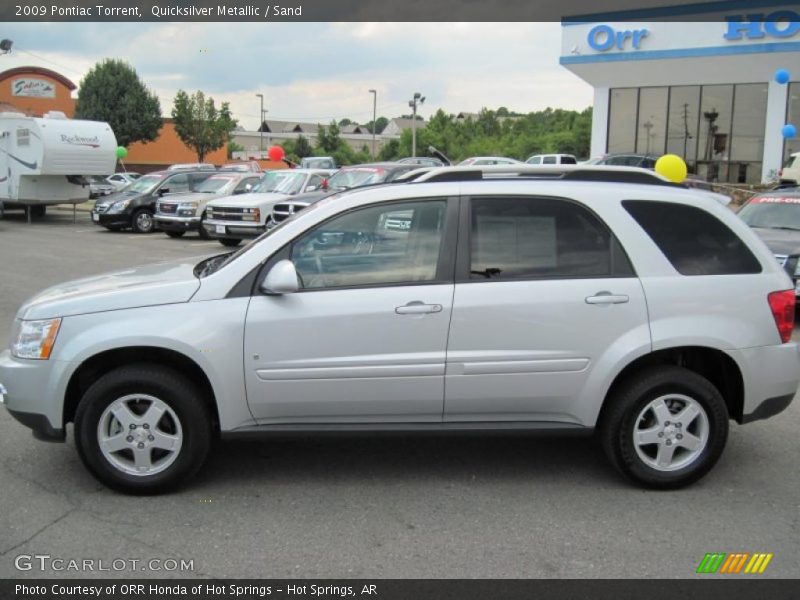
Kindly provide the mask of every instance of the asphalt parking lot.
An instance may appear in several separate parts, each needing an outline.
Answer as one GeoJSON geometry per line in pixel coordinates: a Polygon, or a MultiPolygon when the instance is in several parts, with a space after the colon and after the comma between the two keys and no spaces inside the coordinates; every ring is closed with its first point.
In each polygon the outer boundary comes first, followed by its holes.
{"type": "MultiPolygon", "coordinates": [[[[796,466],[800,441],[800,401],[778,417],[742,427],[733,424],[726,451],[713,472],[691,488],[674,492],[650,492],[631,486],[613,471],[592,439],[532,436],[424,437],[298,437],[218,443],[203,472],[187,487],[169,496],[135,498],[113,493],[96,482],[80,464],[70,434],[66,444],[43,444],[0,409],[0,577],[87,576],[93,573],[16,570],[16,556],[42,554],[64,558],[193,559],[193,577],[373,577],[378,578],[691,577],[706,552],[774,552],[766,577],[800,577],[800,469],[796,466]]],[[[71,211],[50,211],[46,217],[28,226],[20,214],[8,213],[0,226],[0,338],[7,340],[15,311],[25,298],[51,284],[116,268],[159,260],[219,252],[222,246],[190,236],[175,240],[159,233],[148,236],[108,232],[91,224],[85,212],[73,224],[71,211]]],[[[182,573],[125,570],[94,575],[164,577],[182,573]]]]}

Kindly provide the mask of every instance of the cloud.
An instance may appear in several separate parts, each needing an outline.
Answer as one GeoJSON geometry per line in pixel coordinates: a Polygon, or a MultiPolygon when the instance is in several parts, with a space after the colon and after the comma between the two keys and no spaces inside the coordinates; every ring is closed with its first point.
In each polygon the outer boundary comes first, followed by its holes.
{"type": "Polygon", "coordinates": [[[169,115],[175,91],[201,89],[219,102],[228,101],[236,117],[246,128],[256,128],[260,103],[254,94],[263,93],[269,118],[288,118],[324,122],[345,117],[365,122],[372,118],[372,99],[368,89],[378,89],[378,114],[392,117],[409,112],[408,101],[417,90],[427,97],[420,113],[426,116],[441,108],[451,113],[503,106],[523,113],[548,106],[581,109],[591,104],[591,87],[558,65],[561,29],[558,23],[378,23],[72,23],[16,24],[9,36],[15,41],[15,51],[3,58],[6,67],[35,64],[54,69],[78,83],[92,65],[104,57],[124,59],[134,66],[146,84],[159,95],[164,113],[169,115]]]}

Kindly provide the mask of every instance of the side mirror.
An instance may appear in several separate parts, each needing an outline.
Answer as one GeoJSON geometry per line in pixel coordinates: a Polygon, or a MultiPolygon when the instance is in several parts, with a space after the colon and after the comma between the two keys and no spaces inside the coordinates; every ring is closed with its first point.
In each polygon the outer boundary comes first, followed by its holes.
{"type": "Polygon", "coordinates": [[[164,196],[164,195],[169,193],[169,188],[160,188],[158,191],[158,195],[160,196],[164,196]]]}
{"type": "Polygon", "coordinates": [[[281,260],[273,266],[259,286],[261,292],[268,295],[282,295],[296,292],[299,290],[298,277],[294,264],[289,260],[281,260]]]}

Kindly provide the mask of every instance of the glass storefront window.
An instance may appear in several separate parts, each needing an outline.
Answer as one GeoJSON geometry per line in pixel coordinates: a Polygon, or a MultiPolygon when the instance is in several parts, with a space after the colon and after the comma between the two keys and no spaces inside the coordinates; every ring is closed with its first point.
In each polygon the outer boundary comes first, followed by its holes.
{"type": "Polygon", "coordinates": [[[659,156],[664,153],[665,145],[667,117],[668,87],[649,87],[640,89],[639,102],[636,153],[659,156]]]}
{"type": "Polygon", "coordinates": [[[697,144],[697,137],[700,114],[700,86],[677,86],[670,89],[670,95],[666,151],[682,157],[687,162],[690,172],[696,172],[697,144]]]}
{"type": "Polygon", "coordinates": [[[634,152],[636,143],[636,118],[639,88],[621,88],[611,90],[610,97],[607,150],[609,153],[634,152]]]}
{"type": "Polygon", "coordinates": [[[761,179],[762,162],[763,158],[768,86],[764,83],[735,85],[729,175],[728,180],[737,183],[759,183],[761,179]]]}

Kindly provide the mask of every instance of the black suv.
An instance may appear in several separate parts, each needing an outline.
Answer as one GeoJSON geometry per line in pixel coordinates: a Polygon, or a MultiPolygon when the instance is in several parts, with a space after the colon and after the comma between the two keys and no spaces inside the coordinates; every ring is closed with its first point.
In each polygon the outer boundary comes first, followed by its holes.
{"type": "Polygon", "coordinates": [[[216,172],[216,170],[203,170],[160,171],[147,174],[136,180],[133,184],[121,191],[105,197],[98,201],[91,213],[93,222],[112,231],[131,228],[138,233],[151,233],[156,226],[153,217],[157,200],[163,195],[194,191],[199,184],[216,172]]]}

